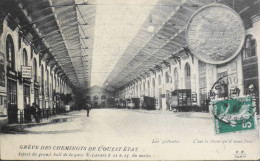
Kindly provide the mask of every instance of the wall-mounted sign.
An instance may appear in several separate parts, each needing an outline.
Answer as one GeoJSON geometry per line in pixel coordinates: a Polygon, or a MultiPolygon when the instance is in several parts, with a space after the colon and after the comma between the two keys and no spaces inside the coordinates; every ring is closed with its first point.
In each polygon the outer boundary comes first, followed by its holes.
{"type": "Polygon", "coordinates": [[[22,78],[31,78],[32,76],[32,71],[31,66],[22,66],[22,78]]]}
{"type": "Polygon", "coordinates": [[[197,103],[197,93],[193,92],[192,95],[192,103],[195,104],[197,103]]]}

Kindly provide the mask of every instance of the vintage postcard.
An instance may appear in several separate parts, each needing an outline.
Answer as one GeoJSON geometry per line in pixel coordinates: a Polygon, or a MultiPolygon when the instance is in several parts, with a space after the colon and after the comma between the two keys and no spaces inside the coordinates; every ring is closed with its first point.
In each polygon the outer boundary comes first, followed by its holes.
{"type": "Polygon", "coordinates": [[[0,160],[7,160],[260,160],[259,112],[260,38],[260,0],[109,0],[0,0],[0,160]]]}

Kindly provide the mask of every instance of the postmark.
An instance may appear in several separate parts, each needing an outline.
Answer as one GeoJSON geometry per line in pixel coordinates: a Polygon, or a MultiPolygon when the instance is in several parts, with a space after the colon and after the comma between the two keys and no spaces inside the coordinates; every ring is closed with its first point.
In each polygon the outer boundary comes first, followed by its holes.
{"type": "Polygon", "coordinates": [[[239,97],[240,90],[237,86],[237,80],[236,73],[232,73],[234,74],[225,75],[219,78],[213,85],[211,89],[209,94],[210,102],[209,111],[213,114],[213,118],[215,129],[216,134],[226,133],[240,131],[251,130],[255,129],[256,124],[255,123],[255,116],[256,106],[254,102],[254,96],[243,96],[239,97]],[[226,91],[222,89],[226,85],[230,85],[230,94],[224,94],[228,97],[220,97],[221,91],[226,91]]]}

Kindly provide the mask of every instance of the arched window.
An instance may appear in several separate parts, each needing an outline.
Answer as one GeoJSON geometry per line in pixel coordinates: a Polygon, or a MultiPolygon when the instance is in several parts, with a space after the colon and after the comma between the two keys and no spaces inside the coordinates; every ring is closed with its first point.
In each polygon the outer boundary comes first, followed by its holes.
{"type": "Polygon", "coordinates": [[[153,94],[152,92],[153,95],[151,96],[155,97],[155,79],[153,78],[152,82],[153,90],[153,94]]]}
{"type": "Polygon", "coordinates": [[[150,84],[149,79],[147,85],[148,83],[147,87],[148,85],[148,96],[150,96],[150,84]]]}
{"type": "Polygon", "coordinates": [[[177,68],[175,68],[174,73],[174,85],[175,89],[178,89],[179,87],[178,88],[179,84],[178,72],[177,68]]]}
{"type": "Polygon", "coordinates": [[[187,62],[185,66],[185,70],[186,76],[190,77],[189,76],[191,75],[190,70],[190,66],[187,62]]]}
{"type": "Polygon", "coordinates": [[[37,82],[37,63],[35,58],[34,57],[33,64],[33,68],[34,74],[33,72],[34,76],[34,81],[37,82]]]}
{"type": "Polygon", "coordinates": [[[158,79],[158,84],[161,85],[161,76],[159,74],[158,79]]]}
{"type": "Polygon", "coordinates": [[[166,72],[165,77],[165,82],[168,83],[169,83],[169,76],[168,72],[166,72]]]}
{"type": "Polygon", "coordinates": [[[27,52],[24,48],[23,51],[23,64],[24,66],[28,66],[28,59],[27,52]]]}
{"type": "Polygon", "coordinates": [[[141,91],[142,93],[141,85],[140,83],[139,88],[140,94],[142,94],[141,91]]]}
{"type": "Polygon", "coordinates": [[[145,87],[145,82],[143,82],[143,94],[145,95],[146,94],[145,87]]]}
{"type": "Polygon", "coordinates": [[[245,44],[243,52],[243,57],[244,59],[249,58],[255,56],[256,56],[256,42],[255,38],[251,35],[247,35],[246,37],[245,44]]]}
{"type": "Polygon", "coordinates": [[[138,85],[136,85],[136,89],[135,96],[138,96],[138,85]]]}
{"type": "Polygon", "coordinates": [[[54,89],[56,89],[56,76],[54,74],[54,89]]]}
{"type": "Polygon", "coordinates": [[[11,36],[9,35],[8,34],[6,41],[6,49],[7,63],[8,67],[13,70],[15,69],[15,60],[14,45],[13,40],[11,36]]]}
{"type": "Polygon", "coordinates": [[[49,95],[49,72],[50,71],[46,70],[46,76],[47,80],[46,85],[46,93],[48,97],[49,95]]]}
{"type": "Polygon", "coordinates": [[[53,74],[51,72],[50,76],[51,74],[51,78],[50,89],[51,94],[52,94],[53,86],[53,74]]]}
{"type": "Polygon", "coordinates": [[[41,66],[41,90],[43,96],[44,94],[44,68],[42,64],[41,66]]]}
{"type": "Polygon", "coordinates": [[[186,89],[191,89],[191,82],[190,84],[191,80],[190,75],[191,77],[190,69],[190,65],[187,63],[186,62],[185,69],[185,81],[186,89]]]}

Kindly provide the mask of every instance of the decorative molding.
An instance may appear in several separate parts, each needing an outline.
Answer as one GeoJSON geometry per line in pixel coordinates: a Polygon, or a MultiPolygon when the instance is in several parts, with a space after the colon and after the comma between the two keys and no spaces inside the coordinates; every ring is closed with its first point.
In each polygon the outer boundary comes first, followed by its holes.
{"type": "Polygon", "coordinates": [[[181,58],[175,55],[172,55],[172,58],[177,64],[178,62],[181,70],[181,58]]]}
{"type": "Polygon", "coordinates": [[[143,74],[140,74],[140,77],[144,79],[147,77],[143,74]]]}
{"type": "Polygon", "coordinates": [[[26,45],[30,45],[33,40],[33,36],[31,32],[32,30],[33,32],[33,25],[35,24],[28,24],[30,25],[26,25],[26,26],[19,29],[21,31],[19,32],[24,39],[23,40],[26,45]]]}
{"type": "Polygon", "coordinates": [[[136,78],[140,81],[142,81],[142,78],[140,77],[138,77],[136,78]]]}
{"type": "Polygon", "coordinates": [[[166,67],[170,67],[170,63],[164,60],[163,59],[162,64],[166,67]]]}
{"type": "Polygon", "coordinates": [[[20,22],[20,21],[17,17],[12,14],[8,13],[7,20],[7,24],[9,28],[13,31],[17,28],[20,22]]]}
{"type": "Polygon", "coordinates": [[[192,64],[194,64],[194,56],[191,52],[188,47],[183,47],[184,51],[185,52],[187,56],[192,58],[192,64]]]}
{"type": "Polygon", "coordinates": [[[3,22],[6,17],[6,16],[9,14],[1,9],[0,10],[0,37],[2,35],[3,31],[3,22]]]}
{"type": "Polygon", "coordinates": [[[162,71],[162,67],[158,65],[157,65],[154,67],[155,71],[159,72],[162,71]]]}
{"type": "Polygon", "coordinates": [[[148,78],[150,77],[150,73],[148,72],[144,72],[145,77],[148,78]]]}

